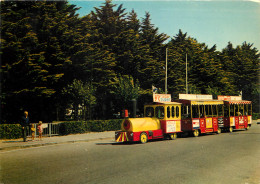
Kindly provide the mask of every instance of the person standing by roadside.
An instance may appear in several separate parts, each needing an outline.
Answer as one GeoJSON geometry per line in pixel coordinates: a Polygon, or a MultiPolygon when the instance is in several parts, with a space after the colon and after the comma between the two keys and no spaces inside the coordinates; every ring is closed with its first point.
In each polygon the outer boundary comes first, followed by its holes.
{"type": "Polygon", "coordinates": [[[38,128],[39,136],[39,140],[42,140],[42,136],[43,130],[42,121],[39,121],[37,128],[38,128]]]}
{"type": "Polygon", "coordinates": [[[26,111],[24,111],[24,116],[22,118],[21,123],[22,129],[23,141],[26,142],[27,140],[27,128],[29,125],[29,121],[28,112],[26,111]]]}
{"type": "Polygon", "coordinates": [[[31,124],[31,129],[32,141],[34,141],[36,129],[35,130],[34,124],[31,124]]]}

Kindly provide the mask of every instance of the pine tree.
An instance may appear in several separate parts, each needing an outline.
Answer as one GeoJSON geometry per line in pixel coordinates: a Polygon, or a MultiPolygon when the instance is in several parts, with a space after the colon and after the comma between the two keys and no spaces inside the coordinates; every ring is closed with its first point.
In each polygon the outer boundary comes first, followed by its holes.
{"type": "Polygon", "coordinates": [[[180,29],[179,32],[169,43],[168,46],[169,49],[168,64],[169,71],[168,69],[168,79],[169,89],[176,97],[180,93],[186,93],[185,79],[186,69],[185,62],[186,64],[186,58],[187,56],[188,70],[188,85],[189,93],[209,93],[215,96],[228,92],[232,91],[233,88],[232,81],[229,81],[224,71],[222,63],[220,61],[220,57],[215,45],[209,49],[204,43],[199,43],[195,38],[188,37],[187,33],[183,33],[180,29]]]}
{"type": "Polygon", "coordinates": [[[226,48],[223,49],[221,54],[223,55],[221,62],[223,63],[225,72],[229,74],[228,76],[229,80],[233,81],[235,88],[232,92],[233,95],[239,95],[242,90],[243,99],[252,100],[254,105],[253,106],[255,110],[259,110],[259,84],[258,80],[259,74],[259,59],[260,55],[258,50],[252,44],[245,42],[242,45],[235,48],[233,47],[232,43],[229,42],[226,48]]]}
{"type": "Polygon", "coordinates": [[[145,89],[151,89],[151,85],[155,85],[159,87],[162,87],[163,81],[162,83],[162,79],[164,79],[164,75],[163,66],[165,66],[165,58],[163,54],[161,53],[164,53],[164,42],[168,39],[168,35],[161,33],[160,35],[158,32],[158,28],[154,27],[154,26],[151,22],[150,14],[147,11],[145,16],[142,20],[140,37],[142,46],[142,55],[141,72],[142,76],[140,78],[140,82],[141,86],[145,89]]]}
{"type": "Polygon", "coordinates": [[[53,106],[48,101],[52,101],[55,93],[61,89],[61,82],[65,73],[64,68],[71,63],[70,56],[72,50],[74,39],[73,24],[77,17],[74,12],[78,9],[73,5],[68,5],[66,1],[52,2],[46,2],[30,1],[26,2],[12,1],[1,2],[1,16],[2,22],[1,26],[2,34],[2,64],[1,69],[3,73],[3,93],[8,94],[5,99],[6,103],[3,111],[6,119],[14,117],[14,113],[19,117],[18,111],[25,108],[31,112],[31,116],[35,118],[43,118],[48,119],[54,111],[53,106]]]}

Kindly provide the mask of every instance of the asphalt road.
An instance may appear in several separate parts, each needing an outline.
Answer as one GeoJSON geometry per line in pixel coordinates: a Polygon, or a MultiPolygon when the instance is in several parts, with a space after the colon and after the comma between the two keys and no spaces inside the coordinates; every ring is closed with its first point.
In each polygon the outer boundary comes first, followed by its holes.
{"type": "Polygon", "coordinates": [[[153,184],[169,183],[178,184],[204,184],[260,184],[260,125],[255,124],[249,131],[238,131],[231,133],[214,134],[202,136],[196,138],[192,137],[182,138],[175,140],[153,141],[146,144],[120,144],[114,143],[114,140],[107,140],[95,142],[86,142],[56,145],[8,151],[4,151],[0,153],[1,166],[0,169],[0,184],[14,184],[18,183],[27,184],[75,184],[80,183],[84,184],[88,183],[121,184],[127,183],[132,184],[146,183],[153,184]]]}

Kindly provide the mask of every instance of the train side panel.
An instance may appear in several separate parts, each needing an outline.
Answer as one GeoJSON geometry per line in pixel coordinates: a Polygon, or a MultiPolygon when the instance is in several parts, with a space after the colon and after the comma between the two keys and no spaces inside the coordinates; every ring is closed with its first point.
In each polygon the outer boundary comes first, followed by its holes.
{"type": "Polygon", "coordinates": [[[163,131],[164,134],[174,133],[179,132],[181,132],[181,120],[162,120],[160,121],[161,123],[161,127],[163,131]]]}

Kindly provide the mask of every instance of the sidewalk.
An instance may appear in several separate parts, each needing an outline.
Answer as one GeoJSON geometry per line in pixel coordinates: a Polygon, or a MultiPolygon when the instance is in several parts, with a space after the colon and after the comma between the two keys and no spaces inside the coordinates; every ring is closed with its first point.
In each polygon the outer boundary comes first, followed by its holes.
{"type": "Polygon", "coordinates": [[[38,136],[34,141],[31,141],[31,138],[27,138],[28,142],[23,142],[23,139],[12,139],[0,140],[0,152],[4,150],[22,149],[25,148],[36,147],[49,145],[62,144],[67,143],[84,142],[95,141],[109,139],[114,139],[115,131],[109,131],[107,132],[93,132],[82,134],[78,134],[63,136],[43,137],[41,141],[38,140],[38,136]]]}

